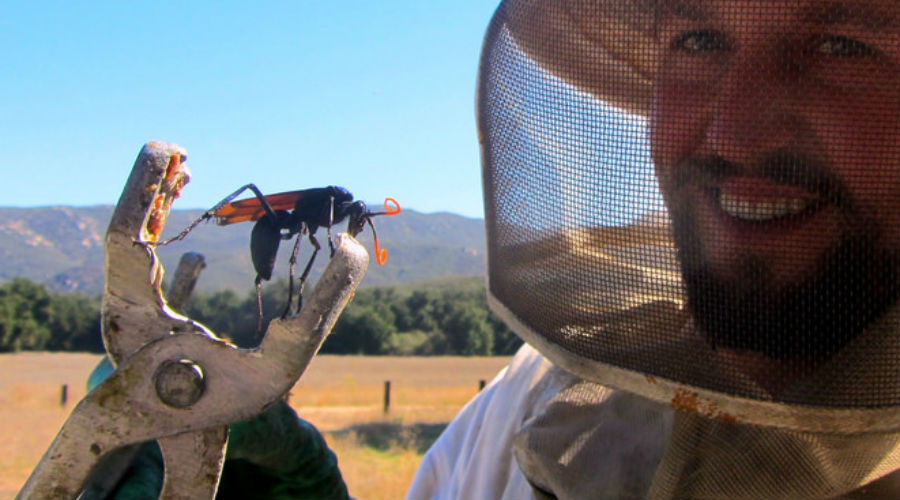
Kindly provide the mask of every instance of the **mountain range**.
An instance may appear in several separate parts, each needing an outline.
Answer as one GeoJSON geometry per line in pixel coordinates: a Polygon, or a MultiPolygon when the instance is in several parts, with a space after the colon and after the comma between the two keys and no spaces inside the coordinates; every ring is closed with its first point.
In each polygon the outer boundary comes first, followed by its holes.
{"type": "MultiPolygon", "coordinates": [[[[60,206],[29,208],[0,208],[0,283],[20,276],[45,285],[55,291],[100,294],[103,287],[104,235],[113,210],[112,206],[101,205],[89,207],[60,206]]],[[[486,258],[483,220],[468,218],[449,213],[426,214],[407,209],[398,216],[375,218],[380,244],[389,250],[389,261],[381,267],[372,260],[362,286],[390,285],[451,276],[484,275],[486,258]]],[[[255,275],[251,262],[249,246],[251,224],[224,226],[207,223],[199,226],[183,240],[160,248],[158,252],[169,274],[173,273],[182,254],[186,252],[203,253],[207,265],[197,284],[197,289],[209,292],[231,288],[240,294],[252,288],[255,275]]],[[[203,210],[172,210],[162,238],[174,235],[201,214],[203,210]]],[[[284,241],[281,245],[273,279],[287,277],[288,261],[293,241],[284,241]]],[[[325,231],[321,228],[316,236],[324,248],[315,261],[311,278],[316,279],[328,261],[325,231]]],[[[305,240],[301,245],[298,273],[310,255],[312,246],[305,240]]],[[[367,229],[358,237],[372,255],[373,249],[371,229],[367,229]]]]}

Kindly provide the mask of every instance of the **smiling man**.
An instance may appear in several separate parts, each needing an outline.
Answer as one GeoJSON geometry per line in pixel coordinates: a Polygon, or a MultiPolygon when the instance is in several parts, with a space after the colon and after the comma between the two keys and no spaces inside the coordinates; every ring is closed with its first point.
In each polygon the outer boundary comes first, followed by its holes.
{"type": "Polygon", "coordinates": [[[840,349],[897,300],[900,289],[900,109],[897,32],[899,5],[895,2],[708,2],[684,2],[663,9],[659,32],[663,55],[656,79],[650,127],[654,163],[673,222],[674,236],[680,251],[688,303],[698,326],[713,344],[739,351],[759,352],[780,365],[782,360],[816,362],[840,349]]]}
{"type": "Polygon", "coordinates": [[[488,297],[493,309],[528,343],[491,385],[462,411],[426,456],[409,498],[810,498],[900,496],[900,111],[900,5],[894,0],[508,0],[499,7],[486,37],[480,73],[479,102],[489,257],[488,297]]]}
{"type": "Polygon", "coordinates": [[[897,2],[862,7],[824,2],[707,2],[665,8],[659,34],[665,52],[657,79],[650,127],[656,170],[673,219],[692,310],[712,340],[724,346],[755,349],[778,358],[838,349],[897,298],[900,257],[900,113],[897,41],[897,2]],[[834,342],[814,342],[821,331],[833,331],[834,342]]]}

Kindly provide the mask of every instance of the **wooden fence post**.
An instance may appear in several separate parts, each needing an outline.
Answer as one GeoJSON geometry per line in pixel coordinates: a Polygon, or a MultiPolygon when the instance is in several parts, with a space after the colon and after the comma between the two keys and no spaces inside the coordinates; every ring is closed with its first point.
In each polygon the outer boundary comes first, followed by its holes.
{"type": "Polygon", "coordinates": [[[386,414],[389,412],[390,406],[390,402],[391,382],[388,380],[384,382],[384,385],[383,412],[386,414]]]}
{"type": "Polygon", "coordinates": [[[67,402],[68,396],[68,387],[66,383],[61,386],[60,401],[61,406],[65,406],[67,402]]]}
{"type": "Polygon", "coordinates": [[[486,380],[482,379],[480,379],[479,382],[479,392],[484,389],[484,388],[486,385],[486,380]]]}

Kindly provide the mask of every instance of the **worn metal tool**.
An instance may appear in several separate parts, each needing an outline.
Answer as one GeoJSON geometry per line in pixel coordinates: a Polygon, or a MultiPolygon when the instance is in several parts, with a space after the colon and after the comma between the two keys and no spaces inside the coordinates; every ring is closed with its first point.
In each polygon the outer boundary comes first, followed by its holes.
{"type": "Polygon", "coordinates": [[[359,285],[369,261],[364,248],[346,233],[338,236],[336,253],[297,317],[272,320],[258,348],[243,350],[221,339],[203,325],[170,309],[160,288],[164,271],[152,243],[158,240],[172,204],[189,178],[185,151],[176,145],[152,142],[142,148],[112,218],[106,236],[106,283],[102,306],[102,328],[105,347],[117,370],[78,404],[16,498],[78,498],[92,473],[107,455],[124,446],[157,439],[164,459],[165,475],[160,498],[214,498],[220,478],[229,424],[253,417],[278,400],[296,383],[359,285]]]}

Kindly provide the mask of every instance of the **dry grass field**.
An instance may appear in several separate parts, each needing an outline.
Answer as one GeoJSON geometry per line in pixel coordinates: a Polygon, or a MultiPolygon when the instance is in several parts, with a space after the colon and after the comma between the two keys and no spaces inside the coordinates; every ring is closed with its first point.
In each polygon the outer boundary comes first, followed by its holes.
{"type": "MultiPolygon", "coordinates": [[[[477,393],[479,380],[490,380],[507,363],[509,358],[471,358],[449,357],[417,358],[342,356],[319,356],[312,362],[307,372],[291,392],[290,402],[300,415],[320,428],[335,451],[351,494],[360,499],[402,498],[425,448],[462,406],[477,393]],[[383,394],[385,380],[391,381],[391,408],[388,414],[383,413],[383,394]]],[[[84,396],[87,376],[100,359],[99,355],[59,353],[0,354],[0,499],[14,497],[78,400],[84,396]],[[61,405],[60,396],[62,384],[68,385],[68,403],[61,405]]]]}

